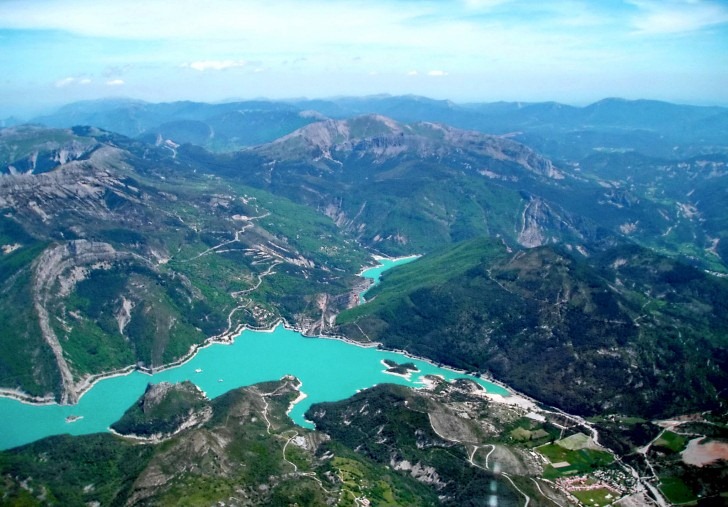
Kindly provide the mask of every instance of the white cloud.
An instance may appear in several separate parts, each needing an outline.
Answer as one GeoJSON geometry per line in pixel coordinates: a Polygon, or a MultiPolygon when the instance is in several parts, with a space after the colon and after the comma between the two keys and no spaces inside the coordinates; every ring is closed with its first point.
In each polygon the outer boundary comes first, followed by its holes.
{"type": "Polygon", "coordinates": [[[408,77],[409,76],[416,76],[418,75],[418,71],[416,70],[411,70],[407,72],[408,77]]]}
{"type": "Polygon", "coordinates": [[[449,74],[447,72],[440,70],[430,70],[427,74],[432,77],[441,77],[446,76],[449,74]]]}
{"type": "Polygon", "coordinates": [[[75,78],[71,77],[66,77],[55,82],[55,86],[59,88],[65,87],[70,85],[74,83],[75,82],[75,78]]]}
{"type": "Polygon", "coordinates": [[[728,8],[718,3],[695,0],[672,1],[634,0],[630,3],[638,8],[641,12],[631,20],[633,27],[638,33],[647,34],[673,34],[693,32],[721,24],[728,23],[728,8]]]}
{"type": "Polygon", "coordinates": [[[276,38],[290,51],[292,39],[303,46],[313,41],[340,41],[358,37],[375,42],[401,21],[422,13],[424,8],[415,6],[393,6],[386,3],[331,2],[324,0],[312,0],[304,5],[297,0],[281,0],[273,3],[263,0],[187,0],[180,6],[165,1],[129,0],[122,2],[100,2],[96,0],[2,0],[0,4],[0,28],[61,30],[84,36],[119,38],[129,40],[150,40],[181,39],[195,41],[213,40],[222,41],[244,41],[257,46],[262,36],[274,43],[276,38]]]}
{"type": "Polygon", "coordinates": [[[106,81],[106,85],[109,86],[120,86],[125,84],[125,82],[121,79],[114,79],[106,81]]]}
{"type": "MultiPolygon", "coordinates": [[[[126,0],[122,2],[99,2],[95,0],[0,0],[0,28],[53,29],[86,36],[125,41],[133,40],[164,41],[158,51],[150,50],[142,59],[156,59],[155,64],[187,61],[186,67],[202,71],[221,70],[243,65],[238,58],[243,47],[251,67],[256,60],[265,61],[268,67],[309,57],[308,71],[329,71],[350,66],[352,55],[378,62],[380,73],[401,73],[402,65],[467,70],[483,64],[482,54],[496,54],[503,62],[539,64],[549,56],[558,61],[565,55],[581,58],[585,45],[581,39],[590,37],[579,31],[576,44],[561,27],[554,27],[552,14],[546,24],[541,10],[537,16],[501,17],[490,12],[497,5],[516,8],[520,3],[512,0],[464,0],[445,6],[438,2],[374,2],[313,0],[304,3],[294,0],[270,2],[263,0],[185,0],[183,8],[169,8],[168,3],[143,0],[126,0]],[[215,55],[215,59],[207,60],[206,55],[215,55]]],[[[582,24],[590,20],[569,2],[568,14],[581,16],[573,23],[582,24]]],[[[134,52],[134,63],[140,63],[138,54],[134,52]]],[[[604,48],[601,42],[588,48],[604,48]]],[[[600,59],[591,54],[588,62],[600,59]]]]}
{"type": "Polygon", "coordinates": [[[62,88],[76,84],[83,85],[88,85],[93,81],[89,78],[83,77],[66,77],[55,82],[55,87],[62,88]]]}
{"type": "Polygon", "coordinates": [[[512,0],[464,0],[465,6],[472,9],[491,9],[502,4],[507,3],[512,0]]]}
{"type": "Polygon", "coordinates": [[[204,60],[202,61],[196,61],[183,64],[182,67],[186,67],[203,72],[209,70],[214,70],[219,71],[234,68],[244,67],[248,63],[243,60],[204,60]]]}

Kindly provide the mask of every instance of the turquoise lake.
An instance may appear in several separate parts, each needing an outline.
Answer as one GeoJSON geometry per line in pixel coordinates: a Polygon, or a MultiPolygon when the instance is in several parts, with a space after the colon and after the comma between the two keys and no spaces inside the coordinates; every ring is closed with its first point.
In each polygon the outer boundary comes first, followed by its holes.
{"type": "Polygon", "coordinates": [[[314,427],[302,416],[313,403],[345,399],[360,390],[382,383],[418,386],[424,375],[440,375],[449,380],[460,378],[472,378],[492,393],[507,396],[509,391],[497,385],[443,368],[422,360],[411,359],[399,353],[361,347],[337,339],[309,338],[280,325],[270,332],[245,330],[230,344],[214,344],[199,350],[197,354],[185,364],[151,375],[135,371],[126,375],[101,380],[85,393],[77,405],[70,406],[25,404],[10,398],[0,398],[0,450],[28,443],[47,436],[65,433],[79,435],[106,431],[143,393],[148,383],[192,381],[212,399],[234,388],[265,381],[278,379],[289,373],[302,381],[301,391],[308,396],[293,407],[290,416],[297,424],[307,427],[314,427]],[[413,373],[410,379],[384,373],[385,368],[380,362],[386,358],[400,363],[412,361],[421,371],[413,373]],[[72,423],[65,422],[70,414],[84,417],[72,423]]]}
{"type": "Polygon", "coordinates": [[[394,259],[382,258],[378,258],[379,265],[375,267],[370,268],[363,271],[360,276],[372,280],[373,282],[368,288],[359,294],[359,304],[363,304],[366,300],[365,295],[370,289],[379,284],[382,273],[387,270],[395,266],[402,265],[416,260],[420,256],[414,255],[413,256],[403,257],[394,259]]]}

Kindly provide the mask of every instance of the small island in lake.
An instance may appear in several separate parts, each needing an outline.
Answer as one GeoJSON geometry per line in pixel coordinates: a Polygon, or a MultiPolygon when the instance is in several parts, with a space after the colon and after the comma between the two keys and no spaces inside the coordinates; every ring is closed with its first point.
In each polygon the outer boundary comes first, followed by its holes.
{"type": "Polygon", "coordinates": [[[399,364],[391,359],[385,359],[381,362],[388,368],[384,371],[387,373],[399,375],[409,377],[411,373],[420,371],[417,366],[410,362],[399,364]]]}

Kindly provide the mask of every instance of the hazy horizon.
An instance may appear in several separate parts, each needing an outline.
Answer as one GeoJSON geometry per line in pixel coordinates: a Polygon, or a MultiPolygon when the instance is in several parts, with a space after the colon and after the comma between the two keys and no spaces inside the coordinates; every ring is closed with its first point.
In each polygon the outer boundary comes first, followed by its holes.
{"type": "Polygon", "coordinates": [[[61,108],[75,104],[89,102],[123,102],[153,104],[159,104],[181,102],[187,102],[213,104],[223,104],[252,102],[295,103],[301,101],[334,101],[342,99],[364,99],[380,97],[386,97],[399,98],[412,97],[420,99],[451,102],[458,106],[464,106],[480,104],[509,103],[516,103],[525,105],[538,104],[557,103],[568,107],[583,108],[605,100],[622,100],[630,102],[641,101],[654,101],[686,106],[728,108],[728,104],[678,102],[647,98],[627,99],[623,97],[605,97],[592,101],[581,103],[569,103],[551,100],[535,101],[511,100],[465,101],[454,101],[446,98],[442,99],[413,94],[396,95],[387,93],[375,93],[363,95],[340,95],[324,97],[291,97],[275,99],[267,97],[236,97],[217,100],[199,100],[183,99],[164,101],[157,101],[121,96],[114,96],[84,99],[53,105],[26,111],[26,114],[18,113],[7,113],[0,107],[0,121],[13,118],[26,122],[58,112],[61,108]]]}
{"type": "Polygon", "coordinates": [[[416,95],[459,103],[510,101],[535,102],[551,101],[583,106],[607,97],[659,100],[694,105],[728,105],[728,4],[712,0],[621,0],[607,3],[594,0],[564,0],[544,3],[535,0],[361,1],[313,0],[309,2],[277,1],[188,0],[181,2],[137,0],[116,3],[81,0],[0,1],[0,65],[5,77],[0,80],[0,117],[36,115],[71,102],[121,96],[152,102],[192,101],[221,102],[233,97],[281,100],[292,97],[328,98],[337,96],[416,95]]]}

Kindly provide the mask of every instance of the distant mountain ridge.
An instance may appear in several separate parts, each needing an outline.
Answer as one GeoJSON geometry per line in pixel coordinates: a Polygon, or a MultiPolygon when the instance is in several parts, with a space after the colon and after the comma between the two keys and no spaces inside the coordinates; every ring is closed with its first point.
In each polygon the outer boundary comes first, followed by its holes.
{"type": "Polygon", "coordinates": [[[52,114],[35,118],[31,121],[50,127],[67,128],[79,125],[95,126],[131,137],[138,137],[153,144],[159,139],[170,139],[179,144],[188,143],[203,146],[214,151],[229,151],[270,141],[317,119],[316,115],[285,103],[261,101],[252,101],[218,104],[210,104],[187,101],[155,104],[134,100],[116,100],[79,102],[67,105],[52,114]]]}
{"type": "Polygon", "coordinates": [[[417,96],[387,97],[376,96],[327,100],[300,101],[295,103],[298,107],[315,109],[328,116],[338,118],[366,114],[382,114],[403,122],[430,121],[444,123],[460,128],[494,134],[514,134],[522,141],[551,157],[573,156],[584,151],[574,144],[585,144],[591,149],[602,145],[642,150],[648,149],[650,155],[671,157],[709,152],[724,144],[723,132],[728,128],[728,108],[713,106],[692,106],[649,100],[604,99],[584,107],[579,107],[551,102],[536,103],[508,102],[457,104],[446,100],[435,100],[417,96]]]}
{"type": "MultiPolygon", "coordinates": [[[[51,127],[65,128],[77,125],[92,125],[133,137],[143,135],[152,140],[157,133],[177,141],[205,146],[216,151],[228,151],[271,141],[315,120],[326,117],[338,119],[369,114],[380,114],[405,123],[423,121],[444,123],[460,128],[494,134],[525,133],[532,143],[557,131],[569,141],[580,132],[601,132],[601,137],[610,143],[629,142],[624,131],[640,131],[651,140],[653,155],[671,156],[675,145],[682,146],[681,154],[696,154],[696,145],[720,145],[723,141],[721,134],[728,125],[728,108],[713,106],[691,106],[651,100],[604,99],[584,107],[579,107],[551,102],[532,103],[506,102],[457,104],[448,100],[437,100],[416,96],[347,97],[328,99],[277,101],[260,100],[210,104],[187,101],[154,104],[130,99],[115,99],[79,102],[64,106],[52,114],[36,117],[31,121],[51,127]],[[218,139],[209,139],[211,131],[218,139]]],[[[569,152],[569,142],[560,143],[559,150],[569,152]]],[[[538,145],[542,151],[549,145],[538,145]]]]}
{"type": "Polygon", "coordinates": [[[344,120],[328,120],[311,124],[256,150],[270,157],[279,156],[293,158],[309,155],[316,157],[318,149],[321,158],[332,160],[332,153],[344,156],[373,157],[377,163],[384,163],[387,159],[406,154],[424,158],[452,156],[456,152],[466,150],[478,155],[504,161],[512,161],[529,171],[554,179],[562,179],[563,175],[553,165],[550,161],[521,144],[508,139],[454,128],[447,125],[429,122],[419,122],[412,124],[402,124],[388,117],[374,114],[360,116],[344,120]]]}

